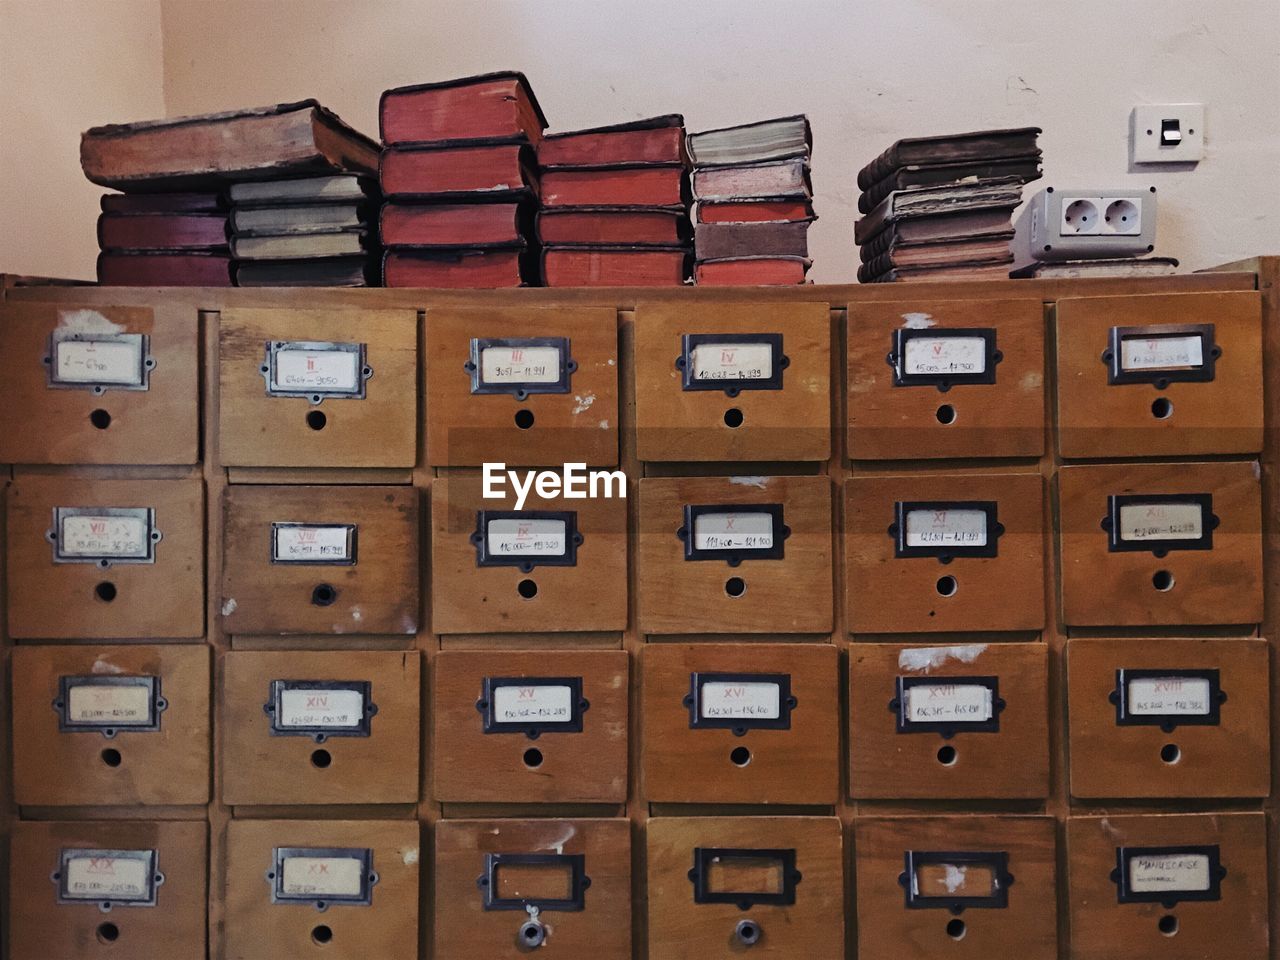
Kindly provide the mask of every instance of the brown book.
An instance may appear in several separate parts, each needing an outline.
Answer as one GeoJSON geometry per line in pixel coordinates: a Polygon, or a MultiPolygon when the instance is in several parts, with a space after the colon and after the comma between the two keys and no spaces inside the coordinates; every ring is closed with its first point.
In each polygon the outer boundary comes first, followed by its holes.
{"type": "Polygon", "coordinates": [[[905,243],[931,242],[1007,233],[1011,226],[1011,207],[1000,206],[992,208],[932,216],[920,219],[910,219],[884,224],[881,230],[861,241],[863,247],[879,245],[881,249],[874,252],[880,252],[895,240],[905,243]]]}
{"type": "Polygon", "coordinates": [[[878,233],[889,224],[897,224],[907,220],[918,220],[983,210],[1003,209],[1011,219],[1013,209],[1021,203],[1022,183],[1015,179],[1006,179],[929,187],[917,187],[893,192],[870,213],[855,222],[854,227],[855,242],[860,244],[878,233]]]}
{"type": "Polygon", "coordinates": [[[682,116],[673,114],[613,125],[545,135],[538,147],[538,162],[543,169],[658,164],[686,164],[684,120],[682,116]]]}
{"type": "Polygon", "coordinates": [[[381,162],[381,187],[383,196],[401,198],[443,198],[475,194],[488,198],[529,194],[536,188],[537,178],[534,152],[528,144],[513,142],[440,147],[427,145],[388,148],[383,152],[381,162]]]}
{"type": "Polygon", "coordinates": [[[686,175],[682,166],[646,166],[597,169],[564,169],[544,172],[541,178],[541,198],[544,206],[627,206],[680,207],[686,203],[686,175]]]}
{"type": "Polygon", "coordinates": [[[1011,255],[1010,242],[1015,234],[1010,230],[1003,234],[994,236],[919,244],[892,244],[874,256],[863,257],[863,263],[879,265],[883,268],[894,268],[918,266],[938,266],[961,263],[999,260],[1011,255]]]}
{"type": "Polygon", "coordinates": [[[99,246],[103,250],[144,250],[167,251],[194,250],[226,250],[228,242],[226,214],[127,214],[105,213],[99,216],[97,226],[99,246]]]}
{"type": "Polygon", "coordinates": [[[542,254],[542,276],[547,287],[652,286],[681,286],[688,278],[688,250],[679,247],[664,249],[618,247],[574,248],[545,247],[542,254]]]}
{"type": "Polygon", "coordinates": [[[361,287],[370,286],[370,264],[367,256],[274,261],[266,260],[237,261],[234,266],[235,285],[239,287],[287,287],[306,286],[361,287]]]}
{"type": "Polygon", "coordinates": [[[696,207],[696,217],[698,223],[744,223],[751,222],[816,220],[810,201],[804,200],[727,200],[721,201],[699,202],[696,207]]]}
{"type": "Polygon", "coordinates": [[[1008,278],[1013,258],[1009,256],[987,261],[904,267],[893,267],[884,262],[885,258],[862,265],[858,271],[858,279],[860,283],[912,280],[957,280],[1008,278]]]}
{"type": "Polygon", "coordinates": [[[303,260],[364,255],[369,241],[362,230],[343,230],[343,231],[302,234],[244,236],[233,234],[230,243],[231,254],[238,259],[267,260],[303,260]]]}
{"type": "Polygon", "coordinates": [[[311,100],[294,103],[213,114],[96,127],[81,135],[81,164],[86,176],[91,182],[128,191],[146,192],[197,189],[229,181],[343,172],[377,173],[379,144],[343,123],[335,114],[311,100]]]}
{"type": "Polygon", "coordinates": [[[136,194],[113,193],[103,194],[100,201],[100,207],[103,213],[138,214],[183,213],[216,213],[225,209],[224,195],[219,192],[136,194]]]}
{"type": "Polygon", "coordinates": [[[958,134],[900,139],[859,172],[856,182],[861,190],[866,190],[899,168],[918,164],[961,163],[1012,157],[1028,157],[1038,152],[1036,142],[1041,130],[1035,127],[1026,127],[977,131],[958,134]]]}
{"type": "Polygon", "coordinates": [[[525,251],[514,249],[495,249],[479,251],[445,251],[433,252],[406,250],[387,250],[383,260],[383,282],[386,287],[470,288],[503,288],[524,286],[537,283],[537,260],[525,251]]]}
{"type": "Polygon", "coordinates": [[[1140,258],[1116,258],[1092,260],[1078,260],[1051,262],[1034,262],[1018,268],[1010,274],[1012,278],[1075,279],[1094,277],[1119,278],[1162,276],[1175,275],[1180,262],[1174,258],[1160,257],[1144,257],[1140,258]]]}
{"type": "Polygon", "coordinates": [[[1014,235],[1012,227],[1006,222],[1003,229],[998,231],[940,239],[931,238],[920,242],[903,240],[894,230],[883,231],[869,242],[859,247],[859,255],[863,263],[892,251],[936,251],[932,253],[921,253],[920,256],[935,259],[946,255],[937,251],[954,249],[961,244],[971,245],[988,244],[1008,246],[1014,235]]]}
{"type": "Polygon", "coordinates": [[[446,204],[410,204],[388,203],[383,206],[380,217],[380,231],[383,246],[470,248],[522,246],[530,232],[531,213],[527,204],[501,202],[496,203],[446,204]]]}
{"type": "Polygon", "coordinates": [[[953,164],[921,164],[900,168],[865,190],[859,197],[858,206],[861,213],[868,213],[887,196],[896,190],[919,186],[927,186],[1006,178],[1015,178],[1027,184],[1041,178],[1039,150],[1032,156],[953,164]]]}
{"type": "Polygon", "coordinates": [[[231,258],[227,255],[194,252],[182,253],[153,253],[103,252],[97,259],[98,282],[104,285],[135,286],[232,286],[231,258]]]}
{"type": "Polygon", "coordinates": [[[698,260],[707,260],[751,256],[783,256],[808,258],[807,235],[810,220],[783,222],[699,224],[695,231],[695,253],[698,260]]]}
{"type": "Polygon", "coordinates": [[[803,284],[811,261],[798,257],[741,257],[698,262],[695,267],[695,281],[698,285],[713,286],[791,285],[803,284]]]}
{"type": "Polygon", "coordinates": [[[567,207],[542,210],[537,214],[536,233],[542,244],[573,245],[589,244],[674,246],[686,242],[691,233],[688,221],[682,209],[667,209],[632,207],[586,208],[567,207]]]}
{"type": "Polygon", "coordinates": [[[431,143],[493,139],[521,140],[537,143],[547,126],[547,121],[524,74],[513,71],[503,71],[439,82],[403,86],[387,90],[381,96],[379,108],[381,138],[384,144],[431,143]]]}
{"type": "Polygon", "coordinates": [[[809,199],[812,195],[807,159],[802,158],[765,163],[694,169],[692,176],[692,196],[698,200],[771,199],[809,199]]]}

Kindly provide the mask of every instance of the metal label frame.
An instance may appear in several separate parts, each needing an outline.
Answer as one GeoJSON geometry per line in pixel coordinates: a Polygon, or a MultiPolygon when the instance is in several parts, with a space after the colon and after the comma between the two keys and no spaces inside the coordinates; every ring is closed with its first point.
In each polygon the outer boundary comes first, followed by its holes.
{"type": "Polygon", "coordinates": [[[287,522],[272,521],[270,532],[269,560],[272,565],[298,566],[353,566],[357,564],[358,533],[359,524],[287,522]],[[277,530],[296,528],[329,529],[340,529],[346,532],[346,549],[347,559],[333,560],[328,559],[310,560],[300,560],[282,559],[277,556],[276,546],[277,542],[277,530]]]}
{"type": "Polygon", "coordinates": [[[572,376],[578,369],[578,365],[571,355],[571,339],[567,337],[531,337],[527,338],[470,338],[469,358],[463,365],[471,380],[470,392],[474,395],[509,395],[522,402],[532,394],[565,394],[570,392],[572,376]],[[560,361],[558,377],[554,382],[513,381],[508,383],[488,383],[484,381],[482,359],[484,350],[492,348],[542,348],[552,347],[559,351],[560,361]]]}
{"type": "Polygon", "coordinates": [[[470,535],[470,540],[476,550],[476,567],[491,567],[514,566],[527,573],[537,566],[577,566],[577,550],[585,538],[577,529],[577,511],[550,511],[536,510],[514,511],[495,511],[479,510],[476,515],[476,528],[470,535]],[[502,556],[491,554],[488,545],[488,532],[489,522],[496,519],[556,520],[565,523],[565,553],[558,556],[502,556]]]}
{"type": "Polygon", "coordinates": [[[1219,524],[1219,518],[1213,514],[1213,495],[1209,493],[1194,494],[1117,494],[1108,496],[1108,513],[1099,524],[1108,536],[1108,552],[1149,552],[1161,558],[1171,551],[1213,550],[1213,532],[1219,524]],[[1122,507],[1142,504],[1195,504],[1201,508],[1201,537],[1194,539],[1146,540],[1138,541],[1121,539],[1120,518],[1122,507]]]}
{"type": "Polygon", "coordinates": [[[156,510],[146,507],[54,507],[53,512],[53,525],[45,534],[45,538],[52,546],[54,564],[92,564],[105,569],[117,564],[155,564],[157,547],[163,536],[156,526],[156,510]],[[62,522],[64,518],[79,516],[104,517],[125,517],[144,521],[147,527],[147,555],[143,557],[119,557],[103,555],[85,556],[69,556],[62,553],[61,540],[62,522]]]}
{"type": "Polygon", "coordinates": [[[950,739],[958,733],[1000,733],[1000,714],[1007,705],[998,692],[999,681],[996,675],[975,676],[900,676],[896,677],[895,696],[889,702],[888,706],[895,716],[895,729],[898,734],[937,733],[944,739],[950,739]],[[990,691],[992,699],[992,717],[987,720],[971,722],[945,721],[912,721],[907,714],[907,691],[913,687],[938,685],[971,686],[984,687],[990,691]]]}
{"type": "Polygon", "coordinates": [[[1227,701],[1227,695],[1220,687],[1220,673],[1218,669],[1162,669],[1150,668],[1134,669],[1118,668],[1116,672],[1116,686],[1107,697],[1116,709],[1116,726],[1157,726],[1166,732],[1171,732],[1178,726],[1219,726],[1221,705],[1227,701]],[[1167,677],[1207,680],[1209,687],[1209,713],[1204,715],[1178,714],[1152,714],[1134,715],[1129,712],[1129,685],[1132,680],[1167,677]]]}
{"type": "Polygon", "coordinates": [[[264,359],[259,371],[265,380],[266,393],[269,397],[284,398],[305,398],[314,406],[326,399],[366,399],[366,381],[373,376],[373,368],[366,363],[367,344],[362,342],[300,341],[266,341],[264,359]],[[279,353],[294,350],[316,352],[336,352],[353,353],[357,355],[357,384],[354,390],[301,390],[273,386],[276,374],[277,357],[279,353]]]}
{"type": "Polygon", "coordinates": [[[475,705],[482,717],[482,733],[487,734],[524,734],[529,740],[536,740],[544,733],[580,733],[583,729],[583,716],[591,704],[582,694],[583,677],[540,677],[483,677],[481,695],[475,705]],[[569,721],[535,721],[524,723],[499,721],[495,715],[495,692],[500,687],[546,687],[557,686],[570,688],[571,708],[569,721]]]}
{"type": "Polygon", "coordinates": [[[682,373],[681,390],[686,391],[723,391],[729,398],[736,397],[742,390],[783,390],[783,373],[791,362],[783,351],[783,333],[712,333],[708,334],[682,334],[681,353],[675,360],[675,365],[682,373]],[[727,343],[747,345],[769,344],[771,351],[771,372],[769,377],[752,379],[739,378],[712,380],[694,380],[693,353],[696,348],[707,343],[727,343]]]}
{"type": "Polygon", "coordinates": [[[1177,324],[1141,326],[1118,326],[1110,328],[1107,346],[1100,359],[1108,367],[1108,385],[1147,384],[1163,391],[1171,382],[1212,382],[1215,378],[1215,364],[1223,352],[1215,342],[1215,324],[1177,324]],[[1178,369],[1124,370],[1121,365],[1122,342],[1131,339],[1161,339],[1199,335],[1201,339],[1202,364],[1197,368],[1178,369]]]}
{"type": "Polygon", "coordinates": [[[483,910],[488,911],[562,911],[577,912],[585,909],[585,895],[592,879],[585,873],[585,854],[513,853],[490,853],[485,853],[484,872],[475,882],[483,894],[483,910]],[[498,872],[504,865],[562,867],[568,866],[571,874],[570,896],[566,898],[506,898],[498,896],[498,872]]]}
{"type": "Polygon", "coordinates": [[[683,697],[682,703],[689,711],[689,729],[730,729],[735,736],[745,736],[750,729],[791,730],[791,713],[798,705],[798,700],[791,692],[791,674],[700,672],[690,672],[690,692],[683,697]],[[741,682],[775,684],[779,691],[779,716],[775,718],[759,718],[723,717],[705,718],[701,716],[701,704],[702,690],[704,683],[741,682]]]}
{"type": "Polygon", "coordinates": [[[1003,909],[1008,907],[1008,889],[1016,881],[1008,868],[1009,854],[1005,851],[925,851],[907,850],[904,854],[904,872],[897,878],[905,893],[905,905],[907,909],[945,909],[957,915],[967,909],[1003,909]],[[964,896],[953,895],[937,896],[914,893],[912,882],[919,868],[932,865],[981,865],[990,868],[994,878],[994,889],[991,894],[964,896]]]}
{"type": "Polygon", "coordinates": [[[269,686],[269,699],[262,707],[269,720],[269,731],[271,736],[298,736],[309,737],[317,743],[322,743],[333,737],[370,737],[372,720],[378,711],[378,705],[372,701],[372,681],[348,681],[294,680],[272,679],[269,686]],[[363,715],[359,724],[354,727],[338,727],[318,725],[281,727],[279,720],[281,713],[283,695],[286,691],[325,691],[338,690],[353,691],[362,695],[363,715]]]}
{"type": "Polygon", "coordinates": [[[695,847],[693,851],[693,867],[687,874],[694,888],[693,897],[695,904],[732,904],[745,911],[756,905],[790,906],[795,903],[797,886],[803,876],[796,867],[796,850],[792,848],[741,848],[695,847]],[[710,867],[715,860],[776,860],[781,864],[782,889],[776,893],[720,891],[708,890],[710,867]]]}
{"type": "Polygon", "coordinates": [[[56,901],[59,905],[77,905],[96,904],[101,912],[108,913],[115,907],[155,907],[158,901],[158,889],[164,882],[165,878],[158,868],[158,849],[126,850],[83,848],[62,848],[59,853],[57,869],[49,877],[57,888],[56,901]],[[143,897],[131,897],[123,899],[73,896],[67,889],[68,877],[68,864],[73,859],[109,859],[143,861],[147,866],[147,894],[143,897]]]}
{"type": "Polygon", "coordinates": [[[266,878],[271,887],[271,903],[287,905],[311,905],[319,912],[323,912],[333,905],[372,906],[373,887],[379,882],[379,876],[373,868],[373,853],[372,848],[275,847],[272,854],[272,868],[266,872],[266,878]],[[318,859],[323,858],[358,860],[362,866],[361,890],[358,895],[333,895],[289,894],[283,890],[285,861],[291,859],[318,859]]]}
{"type": "Polygon", "coordinates": [[[899,328],[893,331],[891,350],[886,357],[886,361],[893,370],[893,387],[932,386],[944,393],[957,385],[992,385],[997,383],[996,367],[1003,359],[1003,353],[996,348],[996,328],[929,327],[917,329],[899,328]],[[909,374],[904,369],[906,346],[913,339],[968,339],[981,338],[984,342],[984,371],[979,373],[931,374],[909,374]]]}
{"type": "Polygon", "coordinates": [[[744,560],[785,560],[785,542],[792,532],[784,522],[784,505],[780,503],[756,504],[750,503],[740,504],[685,504],[683,514],[683,525],[676,531],[676,535],[684,544],[684,561],[724,561],[731,567],[737,567],[744,560]],[[766,548],[751,548],[701,549],[696,546],[696,521],[700,516],[720,513],[751,514],[766,514],[771,517],[773,546],[766,548]]]}
{"type": "Polygon", "coordinates": [[[161,696],[161,679],[157,676],[79,675],[64,675],[59,677],[59,696],[51,703],[58,715],[59,733],[101,733],[105,739],[114,739],[119,732],[158,732],[161,728],[161,715],[168,707],[168,701],[161,696]],[[145,724],[126,723],[122,724],[74,722],[68,717],[70,690],[75,687],[143,687],[148,690],[150,721],[145,724]]]}
{"type": "Polygon", "coordinates": [[[894,507],[894,521],[886,531],[894,541],[895,558],[933,558],[944,564],[949,564],[954,558],[993,558],[998,556],[998,544],[1006,529],[998,520],[998,501],[932,501],[896,501],[894,507]],[[986,515],[986,543],[979,546],[907,546],[907,518],[909,513],[917,511],[935,511],[939,510],[959,510],[980,511],[986,515]]]}
{"type": "Polygon", "coordinates": [[[1172,909],[1180,902],[1205,901],[1217,901],[1221,899],[1221,882],[1227,875],[1226,868],[1222,865],[1219,845],[1180,845],[1166,846],[1116,847],[1117,867],[1110,873],[1110,880],[1117,885],[1117,903],[1157,903],[1168,909],[1172,909]],[[1132,859],[1142,856],[1174,856],[1178,855],[1207,856],[1209,867],[1209,889],[1201,891],[1167,891],[1137,892],[1131,891],[1128,866],[1132,859]]]}
{"type": "Polygon", "coordinates": [[[71,389],[86,390],[99,397],[109,390],[148,392],[150,375],[158,364],[150,352],[150,335],[138,333],[60,333],[56,331],[49,336],[46,354],[42,359],[46,369],[47,386],[51,389],[71,389]],[[140,359],[137,383],[125,383],[85,381],[66,381],[58,378],[56,359],[59,344],[68,342],[97,343],[138,343],[140,359]]]}

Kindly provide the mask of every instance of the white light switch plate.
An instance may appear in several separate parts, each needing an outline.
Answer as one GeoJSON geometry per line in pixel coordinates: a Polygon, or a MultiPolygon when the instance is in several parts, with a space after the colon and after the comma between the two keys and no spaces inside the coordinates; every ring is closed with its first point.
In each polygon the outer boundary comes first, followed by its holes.
{"type": "Polygon", "coordinates": [[[1203,158],[1205,110],[1203,104],[1185,103],[1181,104],[1156,104],[1134,106],[1131,117],[1132,162],[1136,164],[1159,163],[1197,163],[1203,158]],[[1176,127],[1177,143],[1164,142],[1162,133],[1170,122],[1176,127]]]}

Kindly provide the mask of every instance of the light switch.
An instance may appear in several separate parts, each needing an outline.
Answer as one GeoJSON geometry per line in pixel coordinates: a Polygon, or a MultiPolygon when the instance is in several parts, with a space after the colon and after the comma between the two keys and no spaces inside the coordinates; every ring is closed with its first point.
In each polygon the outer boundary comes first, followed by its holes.
{"type": "Polygon", "coordinates": [[[1132,163],[1139,164],[1172,163],[1193,164],[1203,159],[1204,145],[1204,104],[1155,104],[1134,106],[1131,116],[1132,163]]]}

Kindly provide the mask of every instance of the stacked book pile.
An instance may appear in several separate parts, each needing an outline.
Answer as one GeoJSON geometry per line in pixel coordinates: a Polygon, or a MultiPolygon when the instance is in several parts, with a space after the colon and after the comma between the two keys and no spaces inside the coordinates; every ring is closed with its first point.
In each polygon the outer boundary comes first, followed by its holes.
{"type": "Polygon", "coordinates": [[[194,285],[227,286],[231,281],[228,241],[228,216],[222,196],[219,192],[170,192],[150,194],[109,193],[102,196],[97,228],[100,253],[97,262],[98,282],[115,285],[194,285]]]}
{"type": "Polygon", "coordinates": [[[542,208],[537,217],[537,237],[542,246],[542,274],[546,286],[649,286],[682,284],[688,279],[689,235],[684,118],[678,115],[668,115],[620,124],[545,136],[536,151],[541,172],[542,208]]]}
{"type": "Polygon", "coordinates": [[[538,186],[535,151],[547,122],[525,77],[519,72],[501,72],[451,81],[394,88],[383,93],[380,104],[380,127],[384,148],[380,170],[380,189],[386,201],[380,215],[384,284],[396,287],[509,287],[538,284],[538,261],[532,238],[538,186]]]}
{"type": "Polygon", "coordinates": [[[860,248],[859,282],[1007,278],[1014,258],[1009,245],[1014,235],[1012,215],[1022,200],[1022,186],[1041,177],[1037,128],[1018,128],[899,140],[858,173],[859,209],[864,215],[855,225],[855,240],[860,248]]]}
{"type": "Polygon", "coordinates": [[[799,115],[689,135],[688,150],[693,165],[692,190],[695,203],[695,276],[697,284],[802,284],[809,266],[807,232],[814,218],[809,170],[812,142],[807,116],[799,115]]]}

